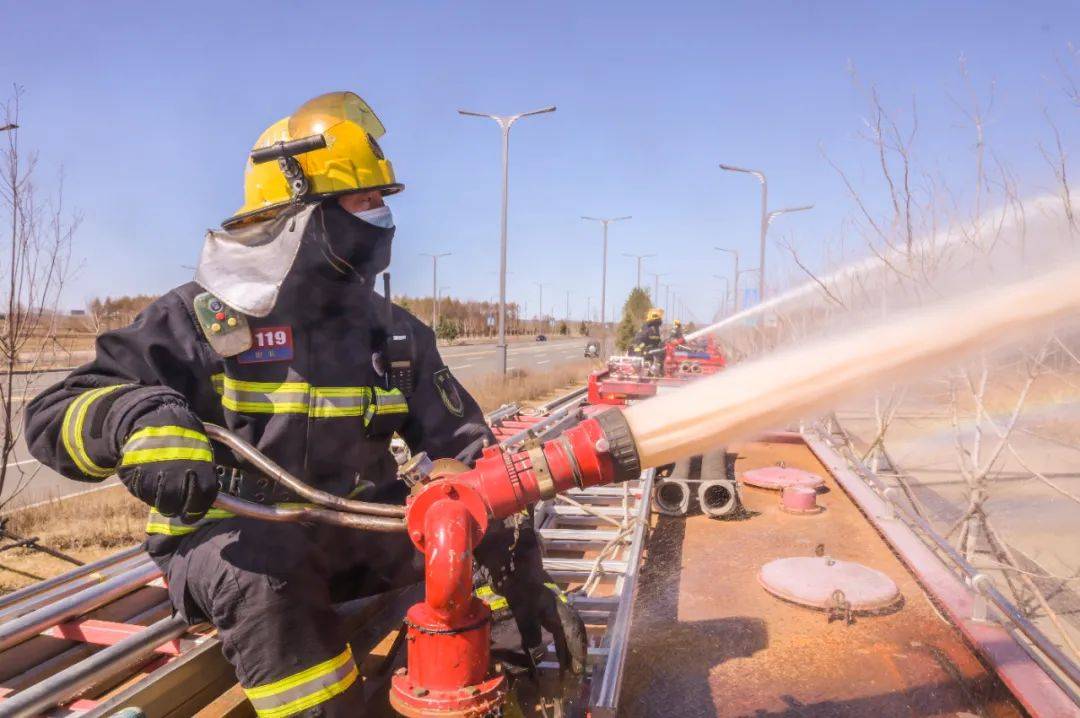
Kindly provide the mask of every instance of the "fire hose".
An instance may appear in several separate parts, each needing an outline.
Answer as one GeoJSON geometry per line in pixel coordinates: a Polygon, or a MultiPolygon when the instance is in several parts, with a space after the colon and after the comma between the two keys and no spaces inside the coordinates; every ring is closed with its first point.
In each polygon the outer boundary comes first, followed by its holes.
{"type": "Polygon", "coordinates": [[[236,452],[270,477],[313,503],[316,507],[286,508],[259,505],[221,494],[214,505],[242,516],[273,521],[315,521],[365,530],[407,531],[411,541],[425,556],[425,600],[410,607],[406,617],[407,667],[392,678],[391,703],[400,714],[412,718],[439,716],[482,715],[502,705],[507,691],[506,676],[492,669],[490,657],[491,611],[473,592],[473,552],[492,521],[502,520],[563,491],[636,479],[640,474],[640,460],[626,420],[620,410],[608,410],[571,427],[555,439],[511,453],[498,446],[487,447],[472,469],[461,473],[433,474],[410,496],[406,507],[345,500],[308,487],[238,437],[222,427],[206,424],[207,435],[236,452]]]}

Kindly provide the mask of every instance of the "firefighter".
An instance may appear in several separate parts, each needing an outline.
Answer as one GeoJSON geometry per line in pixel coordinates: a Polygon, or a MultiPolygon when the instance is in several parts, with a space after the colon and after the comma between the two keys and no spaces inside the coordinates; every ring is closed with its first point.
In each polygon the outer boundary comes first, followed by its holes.
{"type": "Polygon", "coordinates": [[[685,339],[682,327],[681,321],[677,319],[674,319],[667,340],[668,343],[673,343],[682,344],[685,339]]]}
{"type": "MultiPolygon", "coordinates": [[[[205,421],[227,427],[295,476],[324,491],[365,500],[402,503],[408,488],[397,479],[389,442],[395,432],[415,451],[471,462],[493,438],[476,403],[442,362],[431,329],[374,291],[375,276],[387,268],[395,227],[385,198],[403,190],[377,142],[385,129],[367,104],[352,92],[318,96],[266,130],[255,143],[245,171],[245,205],[205,238],[195,281],[171,290],[143,311],[130,326],[98,337],[95,358],[37,397],[26,409],[26,437],[34,457],[71,479],[96,482],[116,473],[132,494],[151,506],[146,549],[165,574],[174,611],[190,622],[213,622],[244,690],[260,717],[358,715],[360,694],[357,669],[333,603],[419,580],[423,564],[403,533],[372,533],[308,523],[272,523],[242,518],[211,506],[219,491],[265,505],[299,500],[206,437],[205,421]]],[[[555,636],[560,660],[570,671],[583,671],[586,641],[581,620],[551,587],[530,522],[518,521],[492,529],[475,553],[491,585],[509,604],[527,655],[537,656],[543,626],[555,636]]]]}
{"type": "Polygon", "coordinates": [[[635,336],[631,345],[631,355],[642,356],[649,358],[660,348],[662,341],[660,328],[663,320],[663,309],[654,307],[648,310],[643,326],[635,336]]]}

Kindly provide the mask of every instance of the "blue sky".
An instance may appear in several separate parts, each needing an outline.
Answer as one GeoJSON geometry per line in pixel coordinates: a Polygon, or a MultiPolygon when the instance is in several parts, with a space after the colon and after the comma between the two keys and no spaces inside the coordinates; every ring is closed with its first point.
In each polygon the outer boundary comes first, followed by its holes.
{"type": "MultiPolygon", "coordinates": [[[[633,220],[612,226],[608,303],[621,302],[634,283],[634,262],[621,252],[660,253],[645,268],[668,273],[699,320],[715,311],[718,294],[711,274],[729,271],[730,260],[712,250],[714,243],[741,248],[745,266],[756,265],[758,186],[751,178],[720,172],[719,161],[766,170],[773,207],[815,203],[814,211],[780,219],[775,226],[813,256],[853,210],[841,184],[821,156],[819,143],[857,178],[872,177],[872,153],[856,137],[866,103],[847,72],[850,64],[900,113],[918,97],[921,160],[962,192],[972,168],[972,138],[951,98],[964,95],[956,61],[965,56],[976,86],[998,85],[987,138],[1016,174],[1025,193],[1045,191],[1053,180],[1035,145],[1049,138],[1043,108],[1056,118],[1075,156],[1080,124],[1060,91],[1055,60],[1080,40],[1080,2],[517,2],[245,3],[27,2],[0,0],[0,82],[25,85],[22,141],[39,149],[44,183],[64,164],[67,200],[86,215],[75,250],[81,266],[63,302],[73,308],[93,296],[163,291],[188,279],[205,231],[240,206],[245,153],[263,128],[317,93],[348,88],[366,97],[389,129],[381,143],[408,189],[391,201],[398,227],[392,267],[396,292],[429,293],[431,264],[419,252],[452,251],[440,266],[440,281],[453,295],[484,299],[496,296],[500,159],[498,129],[491,121],[459,117],[457,108],[507,113],[556,104],[558,112],[516,124],[511,147],[510,296],[536,309],[536,281],[545,282],[545,310],[562,314],[567,289],[575,317],[599,298],[600,228],[578,216],[633,215],[633,220]]],[[[785,256],[773,246],[769,260],[781,268],[785,256]]]]}

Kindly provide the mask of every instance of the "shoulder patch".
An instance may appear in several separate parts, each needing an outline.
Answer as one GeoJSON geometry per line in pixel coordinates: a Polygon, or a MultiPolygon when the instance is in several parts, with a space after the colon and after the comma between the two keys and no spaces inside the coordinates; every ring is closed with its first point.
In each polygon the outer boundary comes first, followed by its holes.
{"type": "Polygon", "coordinates": [[[253,341],[247,317],[233,309],[209,292],[203,292],[195,297],[193,301],[194,311],[200,327],[214,351],[223,357],[231,357],[242,353],[251,348],[253,341]]]}
{"type": "Polygon", "coordinates": [[[449,412],[455,416],[460,417],[464,416],[464,403],[459,390],[457,381],[451,373],[448,367],[445,366],[435,372],[433,376],[435,387],[442,401],[449,412]]]}

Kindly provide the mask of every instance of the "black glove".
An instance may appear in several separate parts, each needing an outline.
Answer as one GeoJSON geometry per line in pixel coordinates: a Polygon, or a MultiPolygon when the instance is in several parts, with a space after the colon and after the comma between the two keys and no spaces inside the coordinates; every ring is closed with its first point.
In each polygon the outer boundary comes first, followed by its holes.
{"type": "Polygon", "coordinates": [[[186,407],[174,404],[160,405],[136,420],[123,446],[118,476],[132,494],[167,517],[179,516],[184,523],[193,523],[203,517],[216,498],[218,487],[211,446],[200,421],[186,407]]]}
{"type": "Polygon", "coordinates": [[[552,636],[561,669],[575,675],[585,674],[587,652],[587,636],[584,622],[558,589],[542,565],[542,553],[538,537],[532,526],[532,516],[518,515],[501,524],[492,525],[475,553],[483,579],[489,582],[494,592],[505,598],[520,633],[523,651],[534,668],[541,657],[544,645],[541,629],[546,629],[552,636]]]}

